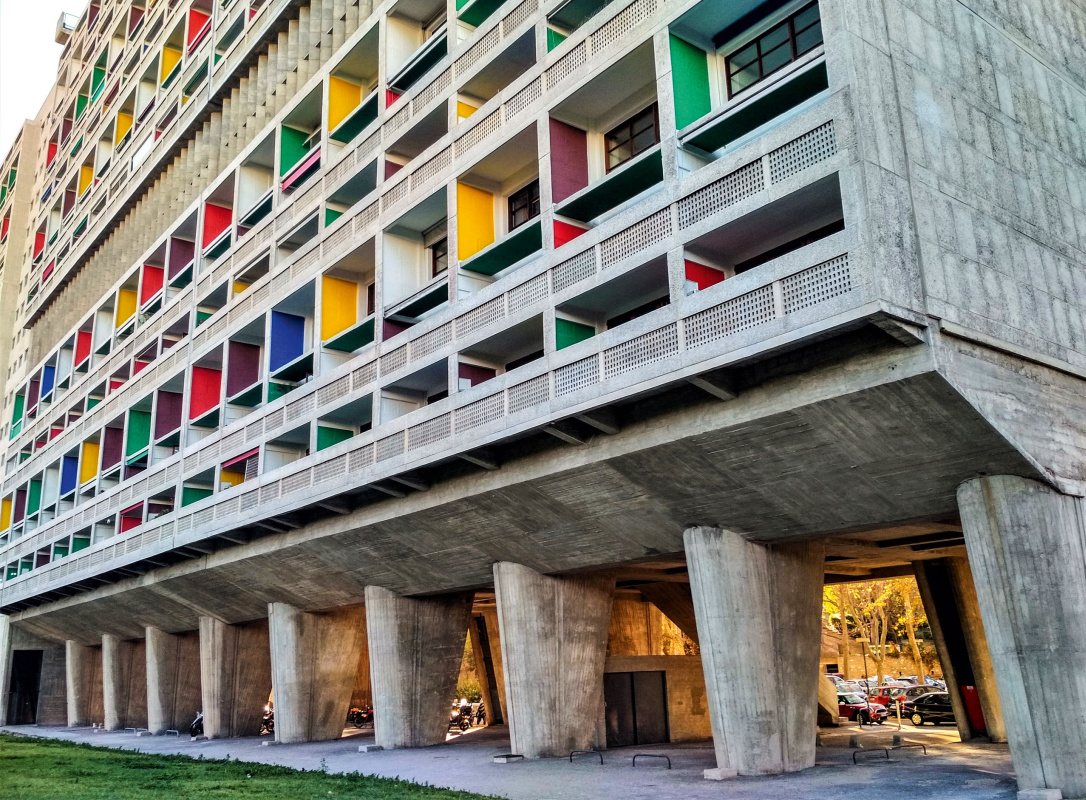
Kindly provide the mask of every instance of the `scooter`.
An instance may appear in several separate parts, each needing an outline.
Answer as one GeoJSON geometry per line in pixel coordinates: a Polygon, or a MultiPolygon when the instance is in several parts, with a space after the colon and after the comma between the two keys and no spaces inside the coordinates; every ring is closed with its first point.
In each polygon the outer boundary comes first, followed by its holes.
{"type": "Polygon", "coordinates": [[[368,725],[372,725],[374,720],[374,713],[372,707],[366,709],[352,708],[347,715],[347,722],[357,728],[361,728],[368,725]]]}
{"type": "Polygon", "coordinates": [[[260,729],[260,733],[262,734],[266,732],[270,734],[274,732],[274,711],[268,706],[266,706],[260,729]]]}
{"type": "Polygon", "coordinates": [[[195,718],[190,727],[190,736],[194,737],[203,735],[204,731],[204,716],[201,711],[198,711],[195,718]]]}

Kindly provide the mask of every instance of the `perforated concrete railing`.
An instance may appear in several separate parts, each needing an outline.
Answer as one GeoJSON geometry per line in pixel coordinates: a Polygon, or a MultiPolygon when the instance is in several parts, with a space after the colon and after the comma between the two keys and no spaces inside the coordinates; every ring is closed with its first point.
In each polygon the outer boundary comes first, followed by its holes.
{"type": "MultiPolygon", "coordinates": [[[[591,389],[604,396],[617,391],[636,391],[638,383],[657,377],[685,353],[688,362],[701,349],[787,317],[789,308],[802,310],[849,295],[855,288],[849,253],[844,253],[717,304],[616,343],[597,345],[596,351],[583,355],[593,340],[579,344],[569,362],[515,383],[496,378],[494,392],[452,407],[458,398],[451,398],[394,421],[397,430],[376,430],[337,446],[258,479],[255,486],[242,484],[204,501],[198,507],[184,513],[173,512],[123,537],[119,536],[94,545],[85,555],[74,556],[6,582],[0,596],[6,606],[86,575],[114,568],[158,551],[214,536],[253,521],[252,509],[261,508],[255,519],[271,517],[345,490],[344,479],[351,486],[366,486],[419,464],[402,460],[416,451],[430,450],[418,457],[430,461],[475,448],[483,439],[480,428],[501,423],[508,434],[518,422],[535,428],[559,416],[579,392],[591,389]],[[533,418],[509,420],[533,409],[541,409],[533,418]]],[[[81,512],[72,528],[92,523],[104,504],[114,510],[137,495],[135,491],[81,512]]],[[[706,352],[706,358],[720,355],[720,347],[706,352]]]]}
{"type": "MultiPolygon", "coordinates": [[[[346,370],[351,370],[352,384],[350,391],[375,390],[377,377],[385,378],[457,341],[542,302],[551,294],[563,291],[670,238],[675,217],[681,230],[723,212],[764,190],[764,180],[751,177],[764,174],[770,165],[785,159],[795,163],[797,172],[824,161],[837,153],[833,119],[740,167],[611,236],[444,323],[382,354],[372,351],[361,357],[368,363],[352,362],[312,385],[295,391],[279,406],[254,412],[247,419],[244,440],[234,432],[213,436],[199,446],[184,450],[182,476],[239,453],[244,446],[341,398],[346,370]],[[809,141],[827,141],[829,145],[811,149],[809,141]],[[336,391],[325,391],[334,384],[336,391]]],[[[752,314],[760,321],[756,307],[770,303],[776,316],[799,309],[793,305],[813,296],[805,289],[793,290],[790,283],[782,283],[778,290],[792,292],[779,298],[756,295],[721,306],[715,313],[725,316],[719,320],[707,313],[690,324],[693,338],[711,336],[712,327],[735,325],[727,315],[752,314]]],[[[109,498],[97,501],[110,510],[118,507],[109,498]]],[[[55,530],[42,534],[43,540],[60,534],[55,530]]],[[[29,548],[24,539],[17,541],[19,551],[29,548]]],[[[815,281],[816,287],[833,284],[832,274],[828,283],[815,281]]],[[[291,291],[291,285],[285,283],[282,292],[291,291]]]]}

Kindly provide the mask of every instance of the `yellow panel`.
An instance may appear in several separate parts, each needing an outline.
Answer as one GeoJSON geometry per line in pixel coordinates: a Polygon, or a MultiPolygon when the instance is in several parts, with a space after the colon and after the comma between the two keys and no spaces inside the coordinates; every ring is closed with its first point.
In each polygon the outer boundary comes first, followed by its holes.
{"type": "Polygon", "coordinates": [[[224,469],[220,471],[220,481],[231,486],[237,486],[245,481],[245,474],[242,472],[237,472],[224,469]]]}
{"type": "Polygon", "coordinates": [[[321,330],[322,341],[326,341],[355,324],[357,320],[358,296],[358,285],[353,282],[326,275],[322,277],[321,330]]]}
{"type": "Polygon", "coordinates": [[[80,169],[78,188],[78,195],[82,196],[88,187],[89,188],[93,180],[94,169],[92,165],[83,165],[80,169]]]}
{"type": "Polygon", "coordinates": [[[115,143],[119,143],[132,128],[133,118],[131,114],[119,112],[117,118],[115,136],[115,143]]]}
{"type": "Polygon", "coordinates": [[[12,502],[11,498],[4,498],[0,504],[0,530],[6,530],[11,526],[12,508],[12,502]]]}
{"type": "Polygon", "coordinates": [[[160,83],[168,77],[182,57],[181,51],[170,47],[164,47],[162,53],[162,58],[160,76],[160,83]]]}
{"type": "Polygon", "coordinates": [[[243,293],[247,289],[249,288],[250,284],[240,281],[233,281],[233,290],[236,295],[243,293]]]}
{"type": "Polygon", "coordinates": [[[492,193],[458,182],[457,187],[457,222],[458,256],[459,260],[465,260],[492,243],[495,237],[494,228],[494,199],[492,193]]]}
{"type": "Polygon", "coordinates": [[[120,327],[124,323],[136,312],[137,306],[137,293],[133,290],[121,289],[118,294],[116,316],[116,327],[120,327]]]}
{"type": "Polygon", "coordinates": [[[458,117],[462,119],[470,117],[478,109],[461,101],[457,101],[457,105],[458,117]]]}
{"type": "Polygon", "coordinates": [[[329,79],[328,122],[329,130],[333,130],[359,106],[362,98],[362,87],[331,75],[329,79]]]}
{"type": "Polygon", "coordinates": [[[99,444],[92,442],[84,442],[83,447],[82,457],[80,465],[80,475],[79,479],[81,484],[93,478],[98,472],[99,450],[99,444]]]}

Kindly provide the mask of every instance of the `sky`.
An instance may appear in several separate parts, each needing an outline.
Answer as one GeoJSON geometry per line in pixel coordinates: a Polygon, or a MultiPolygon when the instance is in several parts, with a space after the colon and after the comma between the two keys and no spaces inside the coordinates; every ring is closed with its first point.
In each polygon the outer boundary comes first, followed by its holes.
{"type": "Polygon", "coordinates": [[[0,160],[6,155],[24,120],[35,117],[55,80],[57,63],[63,48],[54,41],[56,25],[62,11],[80,15],[88,0],[0,0],[0,160]]]}

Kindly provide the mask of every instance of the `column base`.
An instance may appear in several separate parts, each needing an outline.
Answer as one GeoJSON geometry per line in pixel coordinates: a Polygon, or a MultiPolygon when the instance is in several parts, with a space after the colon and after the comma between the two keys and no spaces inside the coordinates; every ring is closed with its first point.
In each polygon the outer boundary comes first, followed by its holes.
{"type": "Polygon", "coordinates": [[[1036,789],[1020,790],[1017,794],[1017,800],[1063,800],[1063,795],[1061,789],[1046,789],[1036,789]]]}
{"type": "Polygon", "coordinates": [[[736,778],[738,774],[737,770],[733,768],[719,768],[706,769],[702,771],[704,780],[721,781],[736,778]]]}

